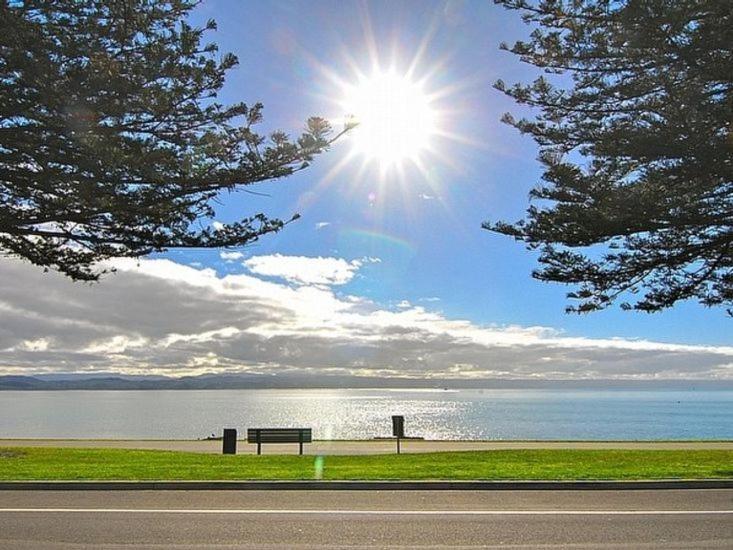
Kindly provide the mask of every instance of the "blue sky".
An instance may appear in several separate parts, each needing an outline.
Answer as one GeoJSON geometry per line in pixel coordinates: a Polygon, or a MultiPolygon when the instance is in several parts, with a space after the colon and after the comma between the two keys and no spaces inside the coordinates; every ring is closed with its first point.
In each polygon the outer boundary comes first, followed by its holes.
{"type": "MultiPolygon", "coordinates": [[[[248,255],[272,254],[340,257],[350,259],[376,255],[382,262],[368,266],[344,289],[387,305],[403,300],[418,303],[426,298],[440,298],[430,304],[448,316],[464,318],[480,323],[541,325],[588,337],[616,336],[702,344],[724,344],[730,341],[729,321],[722,310],[709,310],[694,303],[680,304],[672,310],[652,315],[611,310],[584,316],[564,314],[566,287],[538,282],[530,277],[535,255],[508,238],[479,229],[485,219],[517,220],[526,208],[528,190],[540,180],[535,143],[499,121],[502,112],[520,110],[490,85],[499,77],[508,82],[531,79],[537,71],[497,48],[500,42],[524,38],[528,31],[517,15],[487,2],[386,2],[320,1],[258,2],[204,2],[191,16],[196,24],[213,17],[220,27],[210,38],[240,58],[240,65],[229,74],[221,100],[265,103],[264,131],[279,128],[296,133],[310,114],[338,118],[340,90],[323,70],[334,73],[344,80],[355,79],[354,67],[367,75],[371,69],[370,44],[375,44],[381,66],[404,72],[427,41],[415,74],[435,73],[425,82],[426,91],[447,90],[435,104],[443,112],[440,126],[463,140],[435,139],[440,155],[426,156],[430,177],[408,167],[405,182],[390,174],[381,185],[378,166],[373,163],[362,177],[355,177],[362,161],[354,159],[326,185],[318,185],[349,152],[348,139],[338,143],[304,172],[273,184],[259,185],[255,191],[269,193],[269,198],[239,193],[225,197],[218,216],[224,221],[259,210],[283,218],[297,211],[304,217],[278,235],[267,237],[242,252],[248,255]],[[379,194],[378,203],[370,204],[370,193],[379,194]],[[330,225],[316,230],[319,221],[330,225]]],[[[241,270],[239,264],[223,264],[217,251],[168,253],[179,262],[199,262],[223,272],[241,270]]]]}
{"type": "Polygon", "coordinates": [[[498,120],[504,112],[519,110],[491,86],[496,79],[528,81],[537,73],[497,47],[501,41],[513,42],[529,32],[517,15],[485,2],[310,2],[204,2],[190,15],[194,25],[216,18],[220,28],[209,39],[240,58],[240,66],[230,72],[220,100],[227,103],[260,101],[265,104],[263,132],[282,129],[297,135],[310,115],[336,120],[343,117],[342,88],[371,73],[374,62],[400,76],[413,66],[413,77],[431,98],[440,135],[435,135],[417,165],[407,162],[387,170],[355,153],[356,132],[338,142],[307,169],[291,177],[253,187],[257,195],[240,192],[222,195],[214,223],[228,222],[260,212],[286,219],[299,212],[302,217],[279,233],[240,250],[174,250],[150,259],[109,261],[116,271],[95,285],[82,285],[16,260],[0,261],[0,374],[121,372],[131,374],[191,375],[222,372],[319,377],[328,375],[419,378],[599,380],[733,379],[733,349],[726,312],[688,303],[652,316],[613,309],[585,316],[564,314],[566,288],[532,280],[535,256],[513,240],[481,230],[482,221],[521,218],[528,204],[527,192],[540,180],[535,144],[498,120]]]}

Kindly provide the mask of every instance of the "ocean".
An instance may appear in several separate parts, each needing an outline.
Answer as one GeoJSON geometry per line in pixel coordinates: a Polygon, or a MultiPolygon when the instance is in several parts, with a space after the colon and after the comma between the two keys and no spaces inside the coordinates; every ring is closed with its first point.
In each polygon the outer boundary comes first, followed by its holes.
{"type": "Polygon", "coordinates": [[[386,389],[122,391],[0,391],[0,438],[109,438],[132,439],[195,439],[221,433],[223,426],[243,430],[249,427],[312,427],[316,439],[366,439],[391,435],[391,414],[405,415],[405,434],[429,439],[490,440],[644,440],[667,439],[733,439],[733,390],[698,391],[510,389],[462,390],[386,389]]]}

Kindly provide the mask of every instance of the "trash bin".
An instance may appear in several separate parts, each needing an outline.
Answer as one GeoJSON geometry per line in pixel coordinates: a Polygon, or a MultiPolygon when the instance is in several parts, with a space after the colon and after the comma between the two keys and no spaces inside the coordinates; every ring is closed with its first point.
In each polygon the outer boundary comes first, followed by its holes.
{"type": "Polygon", "coordinates": [[[223,429],[223,454],[236,454],[237,434],[237,429],[223,429]]]}

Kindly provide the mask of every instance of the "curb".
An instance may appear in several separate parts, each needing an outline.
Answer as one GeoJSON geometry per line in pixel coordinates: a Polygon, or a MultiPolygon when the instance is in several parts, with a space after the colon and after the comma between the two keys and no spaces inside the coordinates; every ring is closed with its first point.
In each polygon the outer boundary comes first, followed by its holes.
{"type": "Polygon", "coordinates": [[[238,490],[242,491],[261,490],[341,490],[360,491],[367,490],[390,491],[444,491],[479,490],[483,491],[560,490],[665,490],[698,489],[733,489],[733,480],[724,480],[670,480],[648,481],[345,481],[313,481],[309,480],[289,481],[20,481],[0,482],[0,491],[14,490],[33,491],[103,491],[154,490],[158,491],[193,490],[238,490]]]}

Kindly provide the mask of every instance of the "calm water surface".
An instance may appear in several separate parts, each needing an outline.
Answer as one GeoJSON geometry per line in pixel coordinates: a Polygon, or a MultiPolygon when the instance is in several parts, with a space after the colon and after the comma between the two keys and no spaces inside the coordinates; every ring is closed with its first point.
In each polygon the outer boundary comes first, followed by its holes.
{"type": "Polygon", "coordinates": [[[733,391],[507,390],[229,390],[185,391],[110,391],[0,392],[0,438],[140,438],[193,439],[221,432],[222,427],[312,427],[317,439],[364,439],[390,435],[392,414],[406,415],[406,434],[436,439],[733,439],[733,391]]]}

